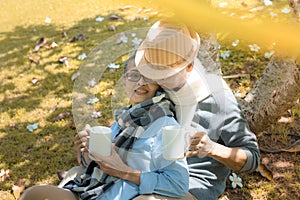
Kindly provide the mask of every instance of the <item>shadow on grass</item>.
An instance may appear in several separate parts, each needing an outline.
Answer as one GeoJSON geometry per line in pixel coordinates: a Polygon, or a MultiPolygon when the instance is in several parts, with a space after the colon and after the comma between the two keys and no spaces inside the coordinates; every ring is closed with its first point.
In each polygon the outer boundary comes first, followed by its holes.
{"type": "MultiPolygon", "coordinates": [[[[67,29],[54,24],[23,27],[18,26],[11,32],[0,33],[0,57],[1,69],[0,80],[0,118],[2,123],[0,127],[0,169],[10,169],[10,177],[0,183],[1,190],[11,190],[13,183],[20,178],[28,179],[30,185],[40,183],[57,184],[58,180],[56,174],[57,170],[67,170],[76,164],[76,151],[73,142],[76,131],[70,128],[70,124],[73,120],[72,116],[53,122],[53,118],[62,112],[72,112],[72,96],[74,81],[70,80],[72,76],[77,71],[82,61],[78,60],[77,56],[83,53],[87,54],[94,48],[107,38],[117,33],[131,29],[150,26],[151,22],[142,20],[109,20],[109,13],[102,22],[96,22],[94,18],[83,19],[73,26],[67,29]],[[38,40],[43,37],[47,40],[47,47],[43,46],[36,52],[32,52],[38,40]],[[39,121],[39,128],[31,132],[27,131],[26,126],[39,121]],[[68,57],[69,68],[57,60],[64,56],[68,57]],[[85,39],[71,42],[72,38],[81,34],[85,39]],[[29,56],[33,56],[39,60],[37,63],[30,61],[29,56]],[[52,42],[59,44],[54,48],[49,48],[52,42]],[[33,77],[39,79],[36,84],[31,83],[33,77]],[[117,28],[115,32],[108,29],[113,25],[117,28]],[[68,37],[62,37],[62,33],[66,33],[68,37]]],[[[98,123],[107,125],[112,118],[111,107],[107,105],[111,103],[112,95],[102,95],[97,109],[101,110],[103,117],[98,119],[98,123]]],[[[101,81],[109,85],[116,82],[107,69],[101,81]]],[[[121,68],[114,73],[120,76],[121,68]]]]}

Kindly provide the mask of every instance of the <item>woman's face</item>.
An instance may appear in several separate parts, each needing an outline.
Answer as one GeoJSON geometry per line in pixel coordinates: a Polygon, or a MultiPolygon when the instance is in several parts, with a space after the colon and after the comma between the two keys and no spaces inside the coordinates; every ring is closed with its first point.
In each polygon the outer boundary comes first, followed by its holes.
{"type": "Polygon", "coordinates": [[[159,87],[159,85],[155,83],[148,79],[144,80],[146,79],[140,74],[135,65],[134,60],[135,59],[131,59],[128,63],[127,70],[125,74],[125,89],[126,93],[128,96],[132,105],[135,105],[153,97],[159,87]]]}

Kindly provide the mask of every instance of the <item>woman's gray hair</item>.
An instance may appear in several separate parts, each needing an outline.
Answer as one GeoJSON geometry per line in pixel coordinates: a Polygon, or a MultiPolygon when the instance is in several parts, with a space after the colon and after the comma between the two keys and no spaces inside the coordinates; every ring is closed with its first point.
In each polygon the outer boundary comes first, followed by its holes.
{"type": "Polygon", "coordinates": [[[129,62],[133,59],[134,60],[135,59],[136,51],[132,52],[132,53],[128,59],[124,62],[124,69],[123,73],[125,74],[126,73],[129,62]]]}

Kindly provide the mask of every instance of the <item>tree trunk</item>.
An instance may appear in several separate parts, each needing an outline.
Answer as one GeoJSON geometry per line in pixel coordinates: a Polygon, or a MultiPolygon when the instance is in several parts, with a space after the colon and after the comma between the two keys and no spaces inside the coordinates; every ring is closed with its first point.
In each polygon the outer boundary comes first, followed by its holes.
{"type": "MultiPolygon", "coordinates": [[[[256,84],[243,100],[239,101],[240,104],[251,129],[255,134],[259,134],[260,132],[265,130],[272,124],[276,123],[279,118],[289,109],[294,106],[296,102],[300,97],[300,59],[296,59],[290,58],[285,58],[273,57],[271,61],[268,64],[262,75],[256,84]]],[[[198,57],[208,71],[221,75],[221,65],[219,60],[216,36],[212,34],[208,35],[201,35],[201,44],[198,57]]],[[[293,14],[293,18],[300,21],[300,0],[287,0],[293,14]]]]}
{"type": "Polygon", "coordinates": [[[204,67],[205,67],[207,71],[220,75],[221,75],[221,65],[219,61],[218,46],[218,44],[216,38],[214,34],[201,34],[200,39],[201,37],[201,41],[199,51],[197,56],[201,62],[204,67]]]}
{"type": "MultiPolygon", "coordinates": [[[[300,62],[297,63],[294,58],[284,58],[274,57],[269,63],[260,78],[256,84],[243,100],[239,101],[246,118],[252,131],[257,134],[267,129],[272,124],[276,123],[279,118],[289,109],[294,106],[298,98],[300,98],[300,62]]],[[[217,42],[215,37],[212,35],[201,36],[201,45],[198,57],[207,70],[220,75],[220,64],[218,56],[217,42]]]]}
{"type": "Polygon", "coordinates": [[[300,63],[296,63],[295,59],[289,58],[273,58],[269,63],[263,73],[259,80],[250,92],[247,94],[242,103],[242,108],[244,112],[246,118],[250,126],[251,130],[257,134],[267,128],[272,124],[276,122],[284,113],[294,105],[296,101],[300,96],[300,63]]]}

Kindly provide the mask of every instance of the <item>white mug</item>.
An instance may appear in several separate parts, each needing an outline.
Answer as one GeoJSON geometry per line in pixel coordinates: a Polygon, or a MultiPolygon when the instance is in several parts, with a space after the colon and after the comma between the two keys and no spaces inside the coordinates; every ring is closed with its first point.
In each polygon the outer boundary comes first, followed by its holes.
{"type": "Polygon", "coordinates": [[[180,126],[165,126],[167,127],[163,127],[162,131],[163,149],[163,157],[167,160],[176,160],[184,158],[184,155],[186,147],[186,129],[180,126]]]}
{"type": "MultiPolygon", "coordinates": [[[[95,126],[88,129],[89,133],[90,131],[89,144],[89,151],[96,156],[98,155],[105,156],[109,156],[111,155],[112,137],[112,132],[111,128],[103,126],[95,126]]],[[[92,155],[91,157],[90,155],[91,159],[95,160],[95,159],[92,155]]]]}

